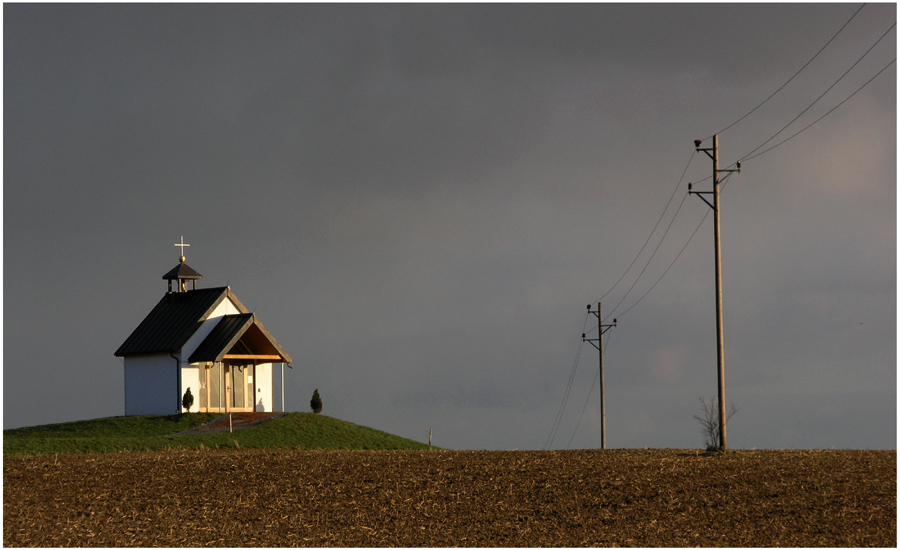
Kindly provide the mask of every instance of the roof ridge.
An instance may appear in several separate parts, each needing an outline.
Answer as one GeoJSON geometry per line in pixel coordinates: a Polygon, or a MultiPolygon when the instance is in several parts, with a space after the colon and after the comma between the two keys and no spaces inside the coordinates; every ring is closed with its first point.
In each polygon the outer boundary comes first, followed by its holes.
{"type": "Polygon", "coordinates": [[[170,292],[165,294],[151,311],[134,330],[114,354],[118,356],[135,355],[153,353],[178,351],[199,327],[198,321],[205,319],[224,299],[229,298],[235,303],[239,303],[233,296],[229,287],[213,287],[176,293],[170,292]]]}

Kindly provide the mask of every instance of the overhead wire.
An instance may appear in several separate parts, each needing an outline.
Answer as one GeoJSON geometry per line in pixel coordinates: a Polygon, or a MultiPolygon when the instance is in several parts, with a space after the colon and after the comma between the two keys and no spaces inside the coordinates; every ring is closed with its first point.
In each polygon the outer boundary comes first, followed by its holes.
{"type": "MultiPolygon", "coordinates": [[[[817,58],[826,47],[843,31],[862,9],[865,6],[864,2],[851,16],[831,38],[797,71],[783,84],[762,102],[738,119],[715,134],[714,135],[724,132],[738,123],[757,110],[785,87],[809,65],[813,60],[817,58]]],[[[617,281],[613,285],[600,299],[602,301],[624,278],[634,265],[645,249],[647,245],[658,228],[668,209],[690,165],[690,163],[693,159],[693,154],[683,172],[678,184],[669,199],[663,212],[651,231],[638,253],[617,281]]],[[[664,234],[653,253],[647,261],[638,276],[629,288],[629,289],[613,309],[612,314],[614,314],[616,310],[627,297],[645,271],[656,252],[659,248],[666,235],[664,234]]],[[[821,96],[802,112],[793,120],[781,130],[764,142],[758,147],[745,156],[745,158],[773,139],[809,109],[837,83],[837,82],[827,89],[821,96]]],[[[881,41],[890,29],[888,29],[864,55],[852,66],[845,73],[841,78],[847,74],[863,57],[865,57],[877,43],[881,41]]],[[[666,234],[671,227],[672,223],[677,215],[677,211],[669,225],[666,232],[666,234]]],[[[713,136],[711,135],[704,139],[704,141],[713,136]]],[[[710,177],[707,177],[700,181],[704,181],[710,177]]],[[[646,293],[640,298],[642,299],[648,293],[646,293]]],[[[656,286],[655,282],[651,289],[656,286]]],[[[682,199],[682,204],[683,206],[684,199],[682,199]]],[[[638,303],[636,302],[632,307],[638,303]]],[[[679,205],[679,211],[681,206],[679,205]]]]}
{"type": "MultiPolygon", "coordinates": [[[[703,217],[697,225],[685,244],[675,256],[672,261],[650,288],[625,310],[617,315],[618,318],[623,317],[630,311],[648,295],[658,284],[665,276],[673,266],[693,239],[708,216],[711,210],[707,210],[703,217]]],[[[721,186],[720,193],[724,192],[728,179],[735,173],[731,172],[724,176],[720,182],[721,186]]],[[[685,198],[689,195],[686,193],[685,198]]]]}
{"type": "Polygon", "coordinates": [[[847,101],[854,96],[879,76],[893,64],[896,62],[897,58],[895,57],[877,73],[851,94],[827,112],[799,131],[789,137],[766,149],[754,155],[745,157],[745,161],[754,159],[776,148],[804,132],[811,127],[829,115],[841,106],[847,101]]]}
{"type": "Polygon", "coordinates": [[[704,141],[716,135],[719,135],[739,123],[761,107],[776,95],[801,73],[849,24],[861,10],[865,7],[866,3],[863,3],[833,36],[796,72],[783,84],[759,104],[748,112],[721,130],[705,138],[704,141]]]}
{"type": "MultiPolygon", "coordinates": [[[[549,449],[555,439],[571,389],[584,344],[584,339],[581,340],[569,377],[561,406],[557,414],[550,432],[543,448],[549,449]]],[[[585,331],[590,313],[585,313],[585,319],[583,325],[583,334],[585,331]]]]}
{"type": "Polygon", "coordinates": [[[586,410],[588,404],[592,395],[593,389],[599,376],[598,370],[595,374],[590,387],[586,401],[569,441],[567,444],[566,449],[570,448],[579,427],[582,419],[586,410]]]}
{"type": "MultiPolygon", "coordinates": [[[[809,105],[780,130],[774,134],[757,147],[741,158],[745,161],[756,158],[787,142],[805,131],[832,113],[883,73],[889,67],[896,62],[896,58],[893,59],[860,87],[824,114],[805,127],[789,137],[757,154],[753,154],[780,134],[810,109],[835,86],[880,43],[889,32],[895,28],[897,23],[893,23],[844,73],[809,105]]],[[[622,317],[632,309],[650,293],[668,272],[694,237],[702,224],[708,216],[708,210],[685,244],[663,273],[643,295],[623,312],[618,313],[618,317],[622,317]]],[[[724,191],[726,179],[733,174],[729,173],[721,182],[724,191]]],[[[624,299],[624,298],[613,309],[614,314],[624,299]]],[[[712,178],[708,176],[697,183],[712,178]]],[[[631,292],[631,287],[626,295],[631,292]]]]}
{"type": "Polygon", "coordinates": [[[555,439],[567,402],[572,386],[574,378],[583,348],[584,342],[582,341],[578,348],[571,372],[568,380],[567,385],[560,408],[555,419],[549,435],[544,445],[544,449],[549,449],[552,445],[555,439]]]}
{"type": "Polygon", "coordinates": [[[691,155],[665,207],[656,223],[642,246],[628,267],[610,289],[605,292],[597,301],[602,301],[622,280],[631,269],[646,247],[665,215],[687,172],[696,152],[695,150],[691,155]]]}
{"type": "Polygon", "coordinates": [[[749,157],[786,129],[797,120],[811,108],[842,80],[859,63],[873,50],[889,32],[895,28],[897,22],[894,22],[869,48],[864,54],[860,57],[833,83],[808,106],[797,115],[781,129],[743,157],[741,158],[749,157]]]}
{"type": "MultiPolygon", "coordinates": [[[[866,3],[862,3],[856,10],[844,23],[832,37],[802,66],[783,84],[759,104],[742,116],[718,132],[711,135],[704,139],[708,139],[729,129],[757,110],[783,89],[810,65],[845,29],[866,5],[866,3]]],[[[644,250],[664,217],[690,165],[693,154],[683,172],[678,184],[670,197],[665,208],[638,253],[623,274],[603,296],[601,296],[601,300],[613,290],[622,280],[635,264],[640,255],[644,250]]],[[[759,147],[741,158],[746,158],[779,134],[810,108],[835,85],[879,43],[894,26],[893,24],[867,51],[862,57],[858,60],[827,90],[799,115],[781,130],[764,142],[759,147]]],[[[700,182],[710,179],[711,175],[699,181],[700,182]]]]}
{"type": "MultiPolygon", "coordinates": [[[[776,148],[804,132],[823,119],[828,116],[861,91],[892,65],[896,62],[896,56],[887,64],[852,93],[828,111],[800,130],[790,136],[770,147],[754,155],[751,154],[756,151],[788,127],[790,123],[774,135],[761,145],[743,157],[744,162],[754,159],[776,148]]],[[[700,227],[709,215],[708,210],[685,244],[666,269],[648,290],[630,306],[625,310],[617,314],[618,317],[623,317],[650,293],[668,272],[684,251],[696,234],[700,227]]],[[[727,178],[733,173],[729,173],[722,181],[722,190],[723,192],[727,178]]],[[[880,41],[894,26],[893,24],[878,41],[880,41]]],[[[711,178],[713,176],[709,176],[697,182],[701,182],[711,178]]],[[[805,112],[810,108],[808,107],[802,112],[805,112]]],[[[860,61],[858,59],[854,66],[860,61]]],[[[847,74],[845,72],[841,78],[847,74]]],[[[872,48],[865,52],[868,53],[872,48]]],[[[822,97],[821,95],[816,101],[822,97]]],[[[834,84],[829,89],[833,88],[834,84]]]]}
{"type": "Polygon", "coordinates": [[[624,311],[618,314],[618,317],[623,317],[649,294],[665,276],[681,255],[690,243],[709,214],[710,210],[708,210],[685,244],[669,265],[660,276],[646,292],[624,311]]]}
{"type": "Polygon", "coordinates": [[[610,315],[614,315],[619,307],[624,301],[633,289],[644,273],[667,236],[685,201],[687,194],[685,194],[670,222],[653,252],[648,259],[638,276],[618,303],[612,308],[610,315]]]}

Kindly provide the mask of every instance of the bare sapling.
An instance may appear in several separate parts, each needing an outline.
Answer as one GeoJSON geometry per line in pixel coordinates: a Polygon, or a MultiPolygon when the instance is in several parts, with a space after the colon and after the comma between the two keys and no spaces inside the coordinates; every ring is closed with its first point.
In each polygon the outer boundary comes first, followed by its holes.
{"type": "MultiPolygon", "coordinates": [[[[701,415],[694,415],[693,418],[697,420],[700,425],[700,429],[701,433],[704,437],[707,451],[714,451],[719,449],[719,429],[718,404],[715,398],[706,399],[700,398],[701,410],[701,415]]],[[[736,407],[732,402],[730,410],[726,416],[725,421],[725,425],[730,420],[737,411],[736,407]]]]}

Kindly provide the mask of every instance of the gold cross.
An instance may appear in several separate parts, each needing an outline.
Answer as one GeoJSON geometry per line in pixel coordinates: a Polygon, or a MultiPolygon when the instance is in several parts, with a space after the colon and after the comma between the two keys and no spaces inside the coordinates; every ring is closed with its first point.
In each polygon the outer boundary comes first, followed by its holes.
{"type": "Polygon", "coordinates": [[[181,254],[180,261],[183,263],[185,260],[184,251],[184,247],[190,246],[190,244],[185,244],[182,235],[181,239],[181,243],[175,243],[174,246],[181,247],[181,254]]]}

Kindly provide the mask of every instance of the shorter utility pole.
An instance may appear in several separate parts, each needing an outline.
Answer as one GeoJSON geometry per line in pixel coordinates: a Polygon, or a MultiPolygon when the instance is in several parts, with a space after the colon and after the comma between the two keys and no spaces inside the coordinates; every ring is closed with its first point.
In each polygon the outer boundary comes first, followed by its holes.
{"type": "Polygon", "coordinates": [[[613,324],[602,325],[602,303],[598,302],[597,311],[591,311],[591,305],[587,304],[587,310],[598,318],[598,336],[595,340],[586,338],[586,334],[582,334],[583,341],[588,342],[598,350],[599,354],[600,403],[601,413],[601,448],[606,450],[606,427],[605,398],[604,361],[602,339],[603,334],[616,325],[617,320],[613,319],[613,324]]]}

